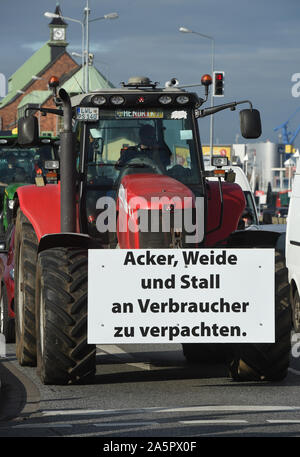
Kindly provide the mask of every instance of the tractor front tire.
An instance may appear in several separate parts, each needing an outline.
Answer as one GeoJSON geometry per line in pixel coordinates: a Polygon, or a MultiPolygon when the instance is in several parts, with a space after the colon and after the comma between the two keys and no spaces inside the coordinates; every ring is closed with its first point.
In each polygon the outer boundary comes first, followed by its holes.
{"type": "Polygon", "coordinates": [[[37,370],[42,382],[46,384],[53,384],[62,385],[89,381],[95,372],[96,364],[96,347],[87,343],[87,291],[88,257],[87,250],[75,248],[51,248],[40,253],[38,257],[36,285],[36,323],[37,345],[37,370]]]}
{"type": "Polygon", "coordinates": [[[35,323],[35,285],[36,263],[38,243],[37,236],[31,223],[20,210],[18,210],[16,222],[15,237],[15,320],[16,342],[16,354],[20,365],[25,366],[36,366],[36,346],[35,323]]]}
{"type": "Polygon", "coordinates": [[[289,365],[291,347],[292,313],[289,298],[289,291],[288,274],[284,257],[279,252],[275,251],[275,342],[267,344],[266,343],[252,344],[248,343],[237,345],[236,350],[236,354],[230,366],[230,373],[233,379],[237,381],[281,381],[286,377],[289,365]]]}

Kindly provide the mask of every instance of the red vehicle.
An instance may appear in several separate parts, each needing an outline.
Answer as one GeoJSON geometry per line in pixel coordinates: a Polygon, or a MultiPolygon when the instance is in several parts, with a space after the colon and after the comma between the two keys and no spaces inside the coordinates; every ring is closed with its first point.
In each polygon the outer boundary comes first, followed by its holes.
{"type": "MultiPolygon", "coordinates": [[[[205,89],[205,99],[182,89],[172,82],[161,88],[147,78],[135,77],[121,87],[75,96],[72,100],[64,89],[59,90],[59,105],[57,110],[40,108],[41,111],[63,115],[64,127],[60,137],[60,182],[56,184],[26,186],[18,189],[14,208],[15,228],[15,271],[16,353],[20,365],[37,365],[42,382],[48,384],[64,384],[82,382],[95,373],[96,345],[87,343],[87,297],[88,249],[115,248],[201,248],[218,246],[235,247],[276,247],[279,234],[265,231],[237,231],[238,222],[245,207],[245,198],[242,190],[234,181],[233,173],[228,173],[225,181],[209,182],[204,168],[198,123],[201,118],[225,109],[234,110],[239,103],[249,103],[251,108],[240,111],[241,131],[244,138],[257,138],[261,135],[260,115],[247,100],[201,109],[201,105],[208,99],[208,87],[212,80],[208,74],[201,79],[205,89]],[[106,209],[95,204],[101,196],[116,201],[117,210],[113,213],[112,226],[106,231],[101,231],[95,222],[106,209]],[[194,217],[199,236],[193,245],[189,244],[185,230],[178,228],[175,216],[177,208],[184,214],[189,213],[194,217]],[[161,221],[166,212],[172,216],[169,230],[136,230],[140,218],[149,213],[161,221]],[[179,195],[181,203],[157,204],[152,198],[166,196],[171,200],[179,195]],[[131,203],[134,198],[140,198],[140,206],[132,208],[131,203]],[[200,211],[196,212],[196,201],[200,201],[200,211]],[[119,230],[121,218],[124,229],[119,230]]],[[[230,373],[234,379],[278,380],[286,377],[290,352],[290,309],[286,303],[285,270],[282,257],[278,252],[275,257],[276,277],[276,342],[271,344],[240,344],[235,352],[229,344],[182,344],[186,359],[211,363],[222,356],[224,360],[230,360],[230,373]]],[[[24,146],[35,143],[38,131],[37,117],[29,116],[18,121],[19,143],[24,146]]],[[[218,158],[215,163],[218,174],[222,173],[223,158],[218,158]]],[[[112,277],[112,285],[117,284],[118,278],[112,277]]]]}
{"type": "Polygon", "coordinates": [[[15,229],[14,225],[8,234],[6,243],[8,246],[8,250],[4,253],[6,247],[3,245],[0,255],[0,278],[1,282],[0,309],[0,332],[5,336],[7,344],[15,341],[15,324],[14,317],[15,319],[14,306],[14,247],[15,229]]]}

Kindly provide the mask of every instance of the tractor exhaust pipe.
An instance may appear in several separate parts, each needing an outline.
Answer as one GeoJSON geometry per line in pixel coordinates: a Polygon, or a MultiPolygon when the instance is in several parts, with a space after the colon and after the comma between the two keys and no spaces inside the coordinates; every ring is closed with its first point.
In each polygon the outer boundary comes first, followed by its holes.
{"type": "Polygon", "coordinates": [[[59,89],[59,97],[61,100],[63,105],[64,119],[64,128],[60,135],[61,147],[60,161],[61,193],[61,232],[76,232],[76,165],[75,144],[74,135],[72,131],[72,109],[69,94],[63,89],[59,89]]]}

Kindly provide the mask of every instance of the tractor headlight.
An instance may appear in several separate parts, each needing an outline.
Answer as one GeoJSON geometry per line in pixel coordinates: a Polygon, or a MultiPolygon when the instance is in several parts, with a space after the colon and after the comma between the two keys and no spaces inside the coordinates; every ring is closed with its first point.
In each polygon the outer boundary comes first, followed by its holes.
{"type": "Polygon", "coordinates": [[[59,169],[59,161],[53,160],[46,160],[44,163],[44,168],[48,170],[54,170],[59,169]]]}
{"type": "Polygon", "coordinates": [[[212,165],[216,167],[220,167],[227,166],[229,161],[228,162],[228,158],[225,156],[213,156],[212,159],[212,165]]]}
{"type": "Polygon", "coordinates": [[[101,105],[105,104],[107,100],[106,99],[104,96],[100,95],[95,95],[91,100],[91,101],[93,104],[98,106],[101,105]]]}
{"type": "Polygon", "coordinates": [[[8,206],[11,211],[14,207],[14,200],[9,200],[8,202],[8,206]]]}
{"type": "Polygon", "coordinates": [[[180,95],[182,96],[178,96],[176,99],[177,103],[181,104],[181,105],[185,104],[189,102],[189,97],[185,95],[180,95]]]}
{"type": "Polygon", "coordinates": [[[112,96],[110,99],[111,103],[115,105],[122,105],[125,101],[124,97],[120,96],[112,96]]]}
{"type": "Polygon", "coordinates": [[[165,105],[171,103],[172,101],[172,97],[165,95],[161,96],[158,99],[158,100],[160,103],[165,105]]]}

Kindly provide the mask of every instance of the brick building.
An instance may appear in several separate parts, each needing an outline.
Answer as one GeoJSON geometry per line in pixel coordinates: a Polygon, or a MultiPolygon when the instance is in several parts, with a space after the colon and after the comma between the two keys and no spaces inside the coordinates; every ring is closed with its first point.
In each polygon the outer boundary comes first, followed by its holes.
{"type": "MultiPolygon", "coordinates": [[[[60,86],[68,87],[73,93],[77,93],[81,92],[81,84],[83,72],[80,65],[78,65],[66,49],[68,45],[66,38],[67,23],[61,18],[55,18],[49,23],[50,35],[50,39],[23,64],[8,80],[8,94],[0,101],[0,131],[13,130],[17,125],[18,119],[24,115],[27,108],[31,108],[40,119],[40,130],[41,134],[51,134],[55,136],[59,133],[60,127],[58,117],[52,114],[47,114],[47,116],[41,116],[35,108],[42,107],[55,107],[53,100],[52,92],[48,90],[48,82],[51,76],[56,75],[60,81],[60,86]]],[[[91,84],[90,86],[91,90],[103,87],[112,87],[112,84],[96,69],[91,64],[90,71],[91,84]]],[[[61,15],[61,11],[58,3],[54,13],[61,15]]]]}

